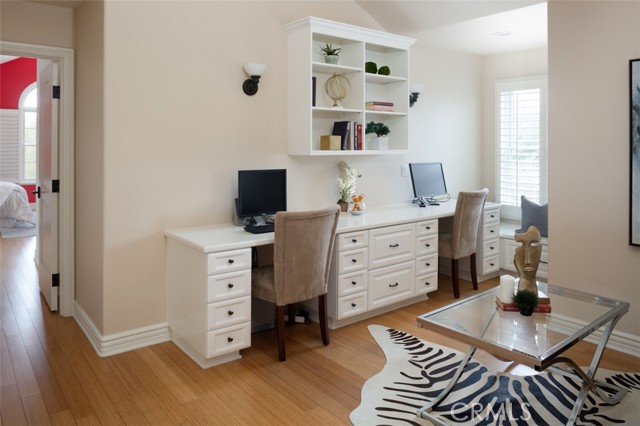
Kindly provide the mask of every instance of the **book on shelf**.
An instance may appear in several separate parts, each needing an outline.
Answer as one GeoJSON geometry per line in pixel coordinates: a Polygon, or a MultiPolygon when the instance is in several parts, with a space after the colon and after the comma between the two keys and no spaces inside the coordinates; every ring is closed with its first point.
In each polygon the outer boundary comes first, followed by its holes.
{"type": "Polygon", "coordinates": [[[362,123],[357,123],[357,148],[355,149],[360,150],[362,150],[363,142],[363,127],[362,123]]]}
{"type": "Polygon", "coordinates": [[[365,101],[365,106],[394,106],[394,104],[393,102],[385,101],[367,101],[366,103],[365,101]]]}
{"type": "Polygon", "coordinates": [[[353,142],[353,150],[358,150],[358,135],[357,130],[358,124],[359,123],[354,121],[352,126],[353,142]]]}
{"type": "Polygon", "coordinates": [[[365,109],[371,111],[384,111],[393,112],[394,110],[392,106],[376,105],[365,105],[365,109]]]}
{"type": "Polygon", "coordinates": [[[316,105],[316,78],[314,75],[312,78],[312,107],[315,107],[316,105]]]}
{"type": "MultiPolygon", "coordinates": [[[[502,310],[506,312],[519,312],[520,310],[516,303],[506,303],[501,300],[496,296],[496,303],[498,307],[502,310]]],[[[533,313],[551,313],[552,309],[550,303],[539,303],[534,309],[533,313]]]]}
{"type": "Polygon", "coordinates": [[[351,125],[351,121],[336,121],[333,125],[332,135],[337,135],[341,137],[341,150],[346,150],[349,136],[349,133],[351,125]]]}

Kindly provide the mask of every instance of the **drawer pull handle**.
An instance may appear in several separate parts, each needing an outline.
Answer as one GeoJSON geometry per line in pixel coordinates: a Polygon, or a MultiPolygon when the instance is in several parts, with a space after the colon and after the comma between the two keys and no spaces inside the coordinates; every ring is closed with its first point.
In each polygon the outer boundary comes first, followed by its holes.
{"type": "Polygon", "coordinates": [[[356,263],[357,261],[357,259],[352,259],[352,263],[356,263]]]}
{"type": "Polygon", "coordinates": [[[234,284],[232,283],[227,283],[229,284],[227,285],[229,289],[230,287],[230,289],[234,287],[234,284]]]}
{"type": "Polygon", "coordinates": [[[399,247],[399,244],[397,243],[395,244],[390,244],[389,246],[390,248],[394,248],[399,247]]]}
{"type": "Polygon", "coordinates": [[[352,301],[351,306],[354,308],[357,306],[355,302],[354,304],[352,301]]]}
{"type": "Polygon", "coordinates": [[[426,247],[430,247],[430,243],[426,243],[425,245],[426,247]]]}
{"type": "Polygon", "coordinates": [[[425,286],[430,286],[430,282],[425,282],[425,286]]]}
{"type": "Polygon", "coordinates": [[[399,286],[400,285],[396,282],[395,284],[389,284],[389,288],[390,286],[391,288],[399,286]]]}
{"type": "Polygon", "coordinates": [[[232,259],[228,259],[228,263],[231,264],[235,263],[234,262],[234,260],[232,259]]]}
{"type": "Polygon", "coordinates": [[[493,218],[496,216],[492,214],[491,213],[490,217],[493,218]]]}
{"type": "Polygon", "coordinates": [[[430,226],[426,226],[426,229],[429,230],[432,228],[430,226]]]}
{"type": "Polygon", "coordinates": [[[490,248],[489,246],[490,250],[494,250],[494,246],[490,246],[490,248]]]}
{"type": "Polygon", "coordinates": [[[352,241],[352,243],[357,243],[357,239],[353,238],[352,241]]]}
{"type": "Polygon", "coordinates": [[[352,281],[351,283],[352,285],[356,285],[358,283],[356,281],[352,281]]]}
{"type": "Polygon", "coordinates": [[[227,340],[229,343],[233,342],[234,339],[232,337],[228,337],[227,340]]]}
{"type": "Polygon", "coordinates": [[[490,263],[490,266],[494,266],[495,264],[494,263],[490,263]]]}
{"type": "Polygon", "coordinates": [[[492,228],[492,230],[490,230],[490,233],[494,233],[495,232],[492,228]]]}
{"type": "Polygon", "coordinates": [[[228,312],[229,317],[230,315],[231,317],[234,313],[234,311],[230,310],[228,312]]]}
{"type": "Polygon", "coordinates": [[[431,265],[428,261],[427,263],[426,261],[425,266],[429,267],[431,265]]]}
{"type": "Polygon", "coordinates": [[[540,263],[547,264],[549,263],[546,261],[545,261],[540,260],[540,263]]]}

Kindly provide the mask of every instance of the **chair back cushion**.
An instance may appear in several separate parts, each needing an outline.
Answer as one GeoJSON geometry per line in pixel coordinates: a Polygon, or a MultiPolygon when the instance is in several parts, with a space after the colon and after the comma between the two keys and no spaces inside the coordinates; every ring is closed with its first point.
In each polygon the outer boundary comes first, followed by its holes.
{"type": "Polygon", "coordinates": [[[489,190],[485,188],[479,191],[459,192],[457,200],[456,209],[454,215],[453,227],[451,237],[452,258],[457,259],[468,256],[476,252],[477,239],[481,217],[485,201],[489,190]]]}
{"type": "Polygon", "coordinates": [[[276,305],[280,306],[310,299],[327,293],[330,264],[336,229],[341,208],[337,205],[328,209],[302,212],[277,212],[275,219],[274,250],[274,273],[276,305]]]}

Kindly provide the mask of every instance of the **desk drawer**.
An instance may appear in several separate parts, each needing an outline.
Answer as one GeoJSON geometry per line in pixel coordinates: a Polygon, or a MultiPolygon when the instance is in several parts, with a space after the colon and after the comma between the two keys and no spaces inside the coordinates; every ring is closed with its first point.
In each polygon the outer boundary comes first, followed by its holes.
{"type": "Polygon", "coordinates": [[[425,236],[416,239],[416,256],[421,256],[435,253],[436,255],[438,252],[438,235],[425,236]]]}
{"type": "Polygon", "coordinates": [[[483,267],[481,272],[480,273],[484,275],[499,270],[500,266],[499,255],[498,256],[494,256],[485,258],[482,263],[483,267]]]}
{"type": "Polygon", "coordinates": [[[357,272],[348,274],[340,275],[338,278],[338,297],[342,297],[353,294],[368,290],[367,289],[367,275],[368,275],[366,270],[362,270],[357,272]]]}
{"type": "Polygon", "coordinates": [[[356,315],[367,312],[368,308],[367,303],[367,292],[363,292],[354,295],[348,296],[343,297],[338,299],[338,319],[340,319],[356,315]]]}
{"type": "Polygon", "coordinates": [[[421,275],[437,272],[438,268],[438,254],[436,253],[434,254],[420,257],[416,259],[416,275],[420,276],[421,275]]]}
{"type": "Polygon", "coordinates": [[[375,268],[394,264],[411,259],[415,258],[415,224],[410,224],[374,229],[369,232],[369,268],[375,268]]]}
{"type": "Polygon", "coordinates": [[[210,358],[249,347],[251,343],[251,321],[244,323],[208,332],[207,335],[207,342],[206,357],[210,358]]]}
{"type": "Polygon", "coordinates": [[[487,241],[486,240],[483,244],[483,257],[490,257],[499,255],[500,251],[499,247],[500,243],[499,237],[498,239],[494,239],[487,241]]]}
{"type": "Polygon", "coordinates": [[[438,219],[433,219],[431,220],[427,220],[416,223],[416,236],[432,235],[438,233],[438,219]]]}
{"type": "Polygon", "coordinates": [[[251,249],[242,249],[240,250],[228,251],[209,254],[207,258],[208,266],[208,274],[215,274],[251,268],[251,249]]]}
{"type": "Polygon", "coordinates": [[[489,224],[485,224],[482,229],[483,229],[483,233],[482,238],[485,240],[487,240],[495,238],[499,238],[500,232],[500,223],[493,223],[489,224]]]}
{"type": "Polygon", "coordinates": [[[207,325],[209,330],[228,326],[251,320],[251,296],[247,296],[239,298],[224,301],[210,304],[207,307],[207,325]]]}
{"type": "Polygon", "coordinates": [[[338,273],[341,274],[362,270],[367,268],[368,256],[368,250],[364,248],[360,249],[343,252],[338,253],[337,257],[338,261],[338,273]]]}
{"type": "Polygon", "coordinates": [[[437,272],[429,274],[416,277],[416,295],[430,293],[428,292],[434,291],[438,289],[438,276],[437,272]]]}
{"type": "Polygon", "coordinates": [[[360,248],[367,247],[368,243],[368,230],[360,231],[337,235],[337,242],[338,250],[341,251],[351,250],[360,248]]]}
{"type": "Polygon", "coordinates": [[[247,295],[250,295],[251,289],[251,269],[222,274],[212,275],[208,276],[208,302],[214,302],[247,295]]]}
{"type": "Polygon", "coordinates": [[[483,214],[483,222],[484,224],[495,223],[499,223],[500,219],[500,214],[499,209],[492,208],[492,209],[485,210],[483,214]]]}
{"type": "Polygon", "coordinates": [[[415,294],[415,262],[411,261],[401,264],[382,268],[369,272],[368,285],[368,309],[373,309],[409,298],[415,294]]]}

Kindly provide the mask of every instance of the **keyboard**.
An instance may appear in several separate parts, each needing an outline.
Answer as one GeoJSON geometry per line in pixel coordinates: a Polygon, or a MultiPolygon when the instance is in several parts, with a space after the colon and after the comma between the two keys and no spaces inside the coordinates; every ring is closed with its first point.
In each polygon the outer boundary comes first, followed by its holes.
{"type": "Polygon", "coordinates": [[[263,225],[246,225],[244,228],[245,231],[255,234],[259,234],[269,232],[274,232],[274,223],[267,223],[263,225]]]}

